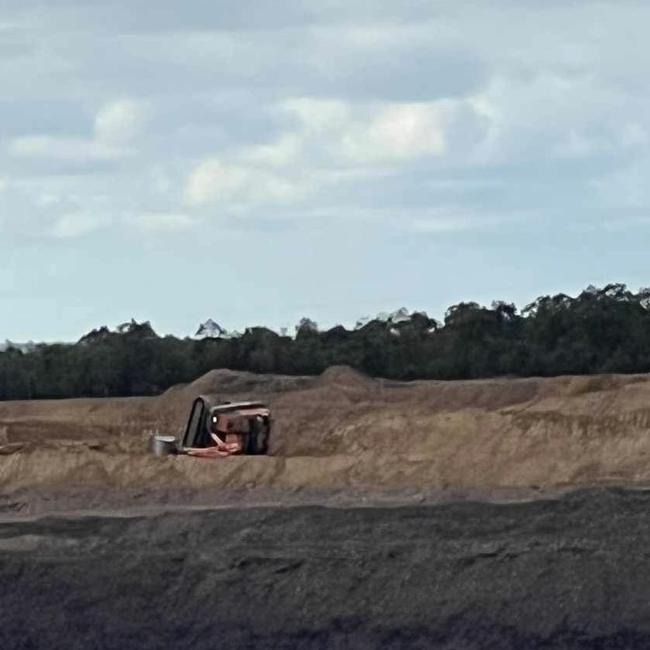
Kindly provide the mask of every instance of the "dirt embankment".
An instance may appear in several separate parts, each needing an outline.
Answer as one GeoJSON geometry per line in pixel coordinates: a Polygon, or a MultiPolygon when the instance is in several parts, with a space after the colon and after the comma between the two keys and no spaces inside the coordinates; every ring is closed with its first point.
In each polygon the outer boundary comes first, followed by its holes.
{"type": "Polygon", "coordinates": [[[574,486],[598,483],[641,483],[650,481],[650,376],[604,376],[403,383],[369,379],[348,368],[333,368],[316,378],[258,375],[221,370],[213,371],[192,384],[176,387],[155,398],[101,399],[0,403],[0,494],[30,489],[101,487],[113,489],[203,490],[233,488],[265,488],[281,490],[456,490],[574,486]],[[147,453],[147,439],[152,431],[180,434],[193,398],[200,393],[218,393],[225,399],[259,398],[271,403],[276,425],[270,457],[240,457],[217,461],[203,461],[184,457],[157,459],[147,453]]]}

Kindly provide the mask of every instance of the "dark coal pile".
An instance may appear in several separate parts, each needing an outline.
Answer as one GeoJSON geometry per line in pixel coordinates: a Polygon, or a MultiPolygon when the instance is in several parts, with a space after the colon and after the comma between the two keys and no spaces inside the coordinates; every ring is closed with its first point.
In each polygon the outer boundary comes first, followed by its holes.
{"type": "Polygon", "coordinates": [[[477,648],[650,648],[650,493],[616,490],[600,490],[572,494],[559,499],[515,504],[455,503],[433,506],[343,509],[314,507],[238,509],[172,513],[151,517],[18,520],[0,525],[0,647],[8,649],[169,648],[477,648]]]}

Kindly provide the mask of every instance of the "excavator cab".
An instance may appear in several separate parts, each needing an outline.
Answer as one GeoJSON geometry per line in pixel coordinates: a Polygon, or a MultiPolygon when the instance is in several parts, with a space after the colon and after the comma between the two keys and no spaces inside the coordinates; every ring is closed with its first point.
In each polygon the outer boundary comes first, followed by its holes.
{"type": "Polygon", "coordinates": [[[214,439],[235,440],[239,454],[252,455],[268,454],[271,430],[271,418],[270,409],[262,402],[219,402],[216,396],[202,395],[194,399],[182,441],[182,449],[206,449],[215,445],[214,439]]]}

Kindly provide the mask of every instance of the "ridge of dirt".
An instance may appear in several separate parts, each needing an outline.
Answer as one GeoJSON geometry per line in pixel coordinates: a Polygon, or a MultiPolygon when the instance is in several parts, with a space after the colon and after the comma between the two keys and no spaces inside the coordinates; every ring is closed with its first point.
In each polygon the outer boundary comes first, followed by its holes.
{"type": "Polygon", "coordinates": [[[447,382],[427,381],[404,383],[369,378],[348,367],[332,367],[319,377],[290,377],[218,370],[152,398],[50,400],[0,403],[0,490],[3,495],[18,490],[76,487],[150,491],[155,502],[157,490],[171,488],[199,492],[209,489],[335,490],[429,490],[550,489],[557,486],[650,482],[650,379],[647,375],[504,379],[447,382]],[[262,399],[270,404],[275,421],[270,457],[242,457],[211,461],[178,457],[162,459],[151,456],[147,444],[152,431],[180,435],[193,399],[201,393],[215,393],[227,400],[262,399]]]}

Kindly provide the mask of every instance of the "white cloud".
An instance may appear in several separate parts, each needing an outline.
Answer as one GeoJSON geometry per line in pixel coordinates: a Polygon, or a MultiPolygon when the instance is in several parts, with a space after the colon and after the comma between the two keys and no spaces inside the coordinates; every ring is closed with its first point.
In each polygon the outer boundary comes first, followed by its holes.
{"type": "Polygon", "coordinates": [[[367,164],[404,161],[427,156],[441,157],[449,152],[449,135],[461,116],[477,119],[477,113],[469,100],[438,100],[430,102],[345,103],[339,100],[322,100],[307,98],[298,98],[282,102],[281,109],[298,119],[299,127],[293,141],[300,140],[305,149],[319,149],[323,155],[327,154],[338,163],[367,164]]]}
{"type": "Polygon", "coordinates": [[[615,152],[644,151],[648,140],[648,126],[642,122],[646,104],[636,105],[630,96],[604,83],[594,72],[556,71],[541,69],[529,74],[518,74],[505,70],[494,75],[486,88],[471,99],[472,106],[489,124],[488,136],[477,156],[477,161],[489,164],[510,164],[547,158],[596,160],[615,152]]]}
{"type": "Polygon", "coordinates": [[[286,134],[273,143],[267,144],[263,144],[247,148],[242,153],[242,157],[251,163],[265,166],[276,167],[286,166],[298,160],[302,149],[302,138],[294,133],[286,134]]]}
{"type": "MultiPolygon", "coordinates": [[[[632,104],[631,97],[647,98],[639,61],[621,65],[626,56],[615,48],[600,49],[600,43],[612,45],[611,35],[600,31],[600,13],[584,7],[576,14],[555,3],[547,8],[509,7],[505,14],[488,6],[465,12],[447,2],[421,19],[397,23],[364,19],[366,2],[356,21],[312,26],[306,34],[272,30],[210,33],[180,30],[122,35],[106,70],[98,76],[86,49],[91,43],[69,28],[51,42],[45,30],[43,44],[31,54],[52,81],[37,91],[50,100],[46,111],[23,89],[25,102],[14,106],[14,134],[25,134],[25,124],[39,124],[37,133],[11,141],[9,151],[14,158],[52,159],[53,165],[34,164],[36,173],[80,170],[58,162],[116,161],[135,154],[150,117],[155,119],[137,164],[96,165],[103,173],[74,178],[75,189],[97,182],[93,192],[105,194],[114,214],[131,215],[154,207],[167,217],[143,215],[141,227],[177,228],[208,204],[285,217],[289,204],[297,205],[296,214],[325,208],[353,215],[356,207],[379,211],[381,205],[408,204],[414,219],[427,205],[454,204],[479,212],[537,200],[537,180],[527,175],[544,156],[568,165],[602,157],[604,153],[634,155],[647,144],[650,127],[646,103],[632,104]],[[503,30],[484,30],[489,20],[501,27],[514,18],[521,29],[507,32],[509,48],[498,48],[503,30]],[[632,93],[612,85],[612,76],[604,71],[624,73],[635,83],[632,93]],[[83,137],[60,137],[78,133],[88,105],[98,107],[83,137]],[[576,33],[571,21],[583,16],[594,31],[576,33]],[[527,25],[539,22],[548,28],[531,41],[527,25]],[[223,73],[218,86],[205,84],[214,74],[215,60],[223,73]],[[448,81],[465,74],[470,81],[451,90],[448,81]],[[512,168],[532,189],[509,182],[512,168]],[[81,93],[69,92],[59,79],[65,80],[81,93]],[[393,93],[410,71],[410,82],[393,93]],[[467,67],[479,62],[477,77],[467,67]]],[[[80,190],[76,202],[39,207],[48,214],[95,213],[87,191],[80,190]]],[[[621,12],[606,11],[619,27],[634,28],[636,46],[641,44],[642,29],[621,12]]],[[[628,182],[629,203],[639,204],[638,182],[628,182]]],[[[11,161],[19,174],[34,175],[26,161],[11,161]]],[[[418,228],[441,228],[442,221],[424,217],[418,228]]],[[[14,191],[14,169],[7,167],[14,191]]]]}
{"type": "Polygon", "coordinates": [[[343,130],[351,118],[350,106],[345,102],[340,100],[322,99],[315,99],[307,97],[298,97],[283,101],[280,105],[280,109],[294,115],[299,121],[303,129],[310,133],[328,133],[343,130]]]}
{"type": "Polygon", "coordinates": [[[81,212],[72,212],[56,218],[50,232],[53,237],[62,239],[73,238],[85,235],[110,225],[111,221],[110,217],[102,215],[94,215],[81,212]]]}
{"type": "Polygon", "coordinates": [[[123,151],[103,143],[81,138],[64,138],[48,136],[26,136],[14,139],[9,146],[9,153],[13,156],[19,158],[26,158],[49,159],[55,161],[63,161],[80,163],[100,160],[109,160],[117,158],[123,155],[123,151]]]}
{"type": "Polygon", "coordinates": [[[45,159],[64,162],[85,163],[118,159],[134,153],[131,144],[143,127],[146,115],[146,108],[140,103],[129,100],[122,100],[108,104],[99,110],[96,116],[94,126],[94,136],[91,138],[38,135],[20,136],[9,143],[9,154],[15,157],[26,158],[45,159]]]}
{"type": "Polygon", "coordinates": [[[187,196],[191,204],[200,205],[212,202],[221,198],[226,200],[232,198],[246,187],[248,180],[244,171],[239,167],[226,165],[215,159],[208,159],[199,163],[192,172],[188,181],[187,190],[187,196]]]}
{"type": "Polygon", "coordinates": [[[8,182],[5,178],[1,177],[0,178],[0,192],[4,192],[8,187],[8,182]]]}
{"type": "Polygon", "coordinates": [[[445,127],[446,109],[445,105],[439,102],[427,104],[393,104],[379,110],[367,125],[361,122],[349,125],[344,132],[341,139],[341,148],[344,154],[353,160],[361,162],[383,161],[394,159],[405,159],[428,155],[440,156],[444,154],[446,149],[445,127]]]}
{"type": "Polygon", "coordinates": [[[307,189],[303,183],[276,173],[240,164],[223,162],[213,157],[199,163],[191,173],[187,183],[186,196],[189,204],[196,206],[218,203],[251,204],[269,202],[291,202],[302,197],[307,189]]]}
{"type": "MultiPolygon", "coordinates": [[[[295,98],[279,103],[279,113],[295,118],[293,129],[272,142],[232,149],[223,156],[203,159],[192,170],[186,183],[185,194],[188,205],[198,207],[216,203],[232,207],[248,207],[265,204],[288,204],[300,201],[320,190],[337,191],[336,178],[364,183],[385,171],[387,163],[395,167],[419,158],[431,157],[440,158],[451,152],[451,145],[465,146],[458,137],[459,126],[464,127],[476,120],[476,112],[468,101],[443,100],[423,103],[388,103],[356,104],[335,100],[323,100],[308,98],[295,98]]],[[[465,127],[464,138],[472,130],[465,127]]]]}
{"type": "Polygon", "coordinates": [[[95,117],[94,130],[96,140],[111,145],[124,145],[133,141],[140,133],[145,123],[147,114],[146,106],[140,102],[125,99],[110,103],[101,108],[95,117]]]}
{"type": "Polygon", "coordinates": [[[442,210],[439,214],[433,215],[425,215],[420,218],[406,220],[407,229],[413,232],[421,234],[440,234],[479,230],[483,230],[495,227],[507,220],[512,220],[512,217],[486,217],[484,214],[479,217],[459,213],[452,208],[445,214],[442,210]]]}
{"type": "Polygon", "coordinates": [[[132,217],[129,221],[139,229],[148,232],[176,232],[190,229],[197,223],[196,219],[184,213],[144,213],[132,217]]]}

